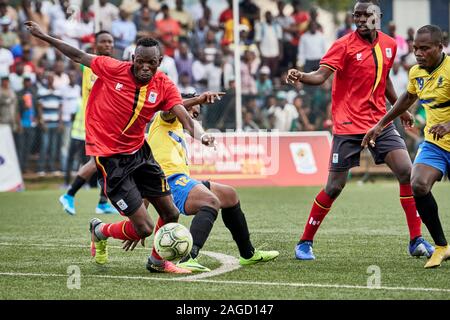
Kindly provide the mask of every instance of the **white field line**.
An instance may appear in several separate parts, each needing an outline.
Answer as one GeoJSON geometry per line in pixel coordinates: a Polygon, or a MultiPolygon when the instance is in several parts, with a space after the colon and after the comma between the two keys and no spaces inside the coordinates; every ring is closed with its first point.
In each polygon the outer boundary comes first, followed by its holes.
{"type": "MultiPolygon", "coordinates": [[[[241,267],[237,258],[224,254],[206,251],[201,251],[201,254],[214,258],[220,262],[221,266],[209,272],[200,273],[189,276],[175,278],[178,280],[185,280],[202,279],[220,275],[229,272],[239,269],[241,267]]],[[[89,249],[89,246],[79,245],[65,245],[43,244],[32,244],[10,243],[0,243],[0,246],[30,246],[46,248],[54,249],[62,247],[76,248],[80,248],[89,249]]],[[[143,250],[149,250],[149,248],[137,247],[134,250],[138,249],[143,250]]],[[[118,246],[108,246],[111,248],[122,249],[122,247],[118,246]]]]}
{"type": "MultiPolygon", "coordinates": [[[[173,278],[169,278],[138,276],[123,276],[101,275],[88,275],[84,274],[83,277],[94,278],[129,280],[165,281],[168,282],[192,282],[229,285],[253,285],[260,286],[293,287],[340,289],[350,289],[392,291],[408,291],[431,292],[450,292],[450,288],[437,288],[403,287],[387,287],[383,286],[377,287],[371,287],[354,285],[336,284],[299,283],[279,282],[240,281],[230,280],[218,280],[202,279],[196,276],[190,276],[173,278]]],[[[0,272],[0,276],[25,277],[68,277],[68,274],[39,273],[0,272]]],[[[46,244],[42,245],[36,244],[29,244],[34,246],[49,247],[65,247],[86,248],[86,246],[78,245],[58,245],[46,244]]],[[[220,256],[226,256],[217,253],[209,252],[202,252],[217,259],[220,256]]],[[[0,243],[0,246],[22,246],[25,244],[0,243]]],[[[234,265],[231,259],[227,262],[234,265]]],[[[216,270],[205,274],[210,274],[216,270]]],[[[122,248],[117,246],[113,248],[122,248]]],[[[146,248],[138,248],[142,250],[146,248]]]]}
{"type": "MultiPolygon", "coordinates": [[[[409,291],[432,292],[450,292],[450,289],[438,288],[424,288],[402,287],[373,287],[350,285],[328,284],[302,283],[269,282],[247,281],[221,280],[192,279],[180,278],[163,278],[139,276],[123,276],[101,275],[83,275],[83,277],[92,278],[112,279],[129,280],[142,280],[155,281],[178,282],[186,282],[203,283],[227,285],[255,285],[260,287],[264,286],[281,287],[294,287],[338,289],[355,289],[389,291],[409,291]]],[[[0,276],[25,277],[68,277],[68,274],[38,273],[26,273],[4,272],[0,272],[0,276]]]]}

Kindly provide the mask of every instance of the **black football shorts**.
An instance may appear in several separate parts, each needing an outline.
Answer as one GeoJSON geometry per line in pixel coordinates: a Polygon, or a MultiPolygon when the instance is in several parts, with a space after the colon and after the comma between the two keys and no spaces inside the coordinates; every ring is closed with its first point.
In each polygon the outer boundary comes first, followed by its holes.
{"type": "Polygon", "coordinates": [[[160,166],[154,158],[151,149],[146,141],[143,146],[136,153],[129,155],[116,155],[108,157],[96,157],[96,162],[99,175],[99,182],[114,207],[123,215],[130,216],[140,207],[143,202],[143,198],[152,198],[165,196],[171,194],[165,175],[160,166]]]}
{"type": "MultiPolygon", "coordinates": [[[[364,134],[359,134],[357,135],[334,135],[329,163],[329,171],[338,172],[343,172],[360,165],[360,154],[363,149],[361,146],[364,134]]],[[[393,124],[391,124],[385,128],[376,140],[376,144],[374,148],[369,145],[369,150],[376,164],[383,164],[386,156],[391,151],[399,149],[407,149],[404,141],[393,124]]]]}

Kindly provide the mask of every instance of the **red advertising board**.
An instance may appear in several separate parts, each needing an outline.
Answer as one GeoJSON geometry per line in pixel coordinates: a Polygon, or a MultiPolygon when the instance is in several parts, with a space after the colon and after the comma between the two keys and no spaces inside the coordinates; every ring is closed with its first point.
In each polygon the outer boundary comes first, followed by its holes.
{"type": "Polygon", "coordinates": [[[214,134],[217,142],[216,148],[211,148],[201,145],[198,141],[188,140],[191,176],[199,180],[211,180],[236,186],[318,186],[326,183],[328,171],[328,164],[331,145],[331,135],[327,132],[269,133],[259,132],[257,133],[220,133],[214,134]]]}

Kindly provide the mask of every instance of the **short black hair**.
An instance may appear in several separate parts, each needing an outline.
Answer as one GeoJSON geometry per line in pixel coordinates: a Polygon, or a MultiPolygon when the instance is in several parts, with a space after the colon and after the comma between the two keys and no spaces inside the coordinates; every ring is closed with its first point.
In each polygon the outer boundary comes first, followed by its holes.
{"type": "Polygon", "coordinates": [[[148,37],[143,37],[139,39],[136,44],[136,48],[141,47],[139,46],[148,47],[157,47],[161,53],[161,47],[160,43],[156,39],[148,37]]]}
{"type": "Polygon", "coordinates": [[[417,34],[422,34],[429,33],[431,36],[432,41],[437,44],[442,44],[443,40],[443,33],[440,27],[436,25],[426,25],[417,30],[417,34]]]}
{"type": "Polygon", "coordinates": [[[379,0],[359,0],[355,3],[372,3],[373,5],[380,6],[380,4],[379,0]]]}
{"type": "Polygon", "coordinates": [[[102,31],[97,31],[99,32],[95,33],[95,41],[97,42],[100,35],[104,34],[108,34],[108,35],[112,36],[111,33],[105,30],[100,30],[102,31]]]}

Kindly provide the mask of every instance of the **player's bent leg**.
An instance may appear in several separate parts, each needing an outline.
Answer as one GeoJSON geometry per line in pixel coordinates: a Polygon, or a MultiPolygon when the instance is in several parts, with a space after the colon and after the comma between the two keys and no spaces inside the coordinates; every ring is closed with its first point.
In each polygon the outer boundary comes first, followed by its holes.
{"type": "Polygon", "coordinates": [[[410,182],[411,180],[411,176],[412,166],[408,152],[404,149],[396,149],[387,154],[384,160],[398,179],[400,186],[400,201],[405,213],[410,236],[410,241],[408,247],[409,254],[414,257],[419,257],[423,256],[430,257],[434,251],[434,247],[422,237],[421,225],[422,221],[419,216],[413,194],[413,190],[410,182]]]}
{"type": "Polygon", "coordinates": [[[108,261],[107,237],[100,233],[100,228],[103,222],[99,219],[95,218],[90,220],[89,226],[89,230],[91,234],[91,254],[94,258],[96,263],[102,265],[107,263],[108,261]]]}
{"type": "Polygon", "coordinates": [[[173,203],[172,195],[168,195],[159,197],[147,197],[147,198],[153,206],[162,220],[166,223],[174,222],[178,222],[179,216],[179,212],[173,203]]]}
{"type": "MultiPolygon", "coordinates": [[[[133,213],[128,216],[132,224],[135,231],[135,235],[140,239],[144,239],[152,234],[154,228],[154,224],[151,218],[148,213],[143,202],[140,207],[133,213]]],[[[131,240],[136,240],[135,238],[131,240]]]]}
{"type": "MultiPolygon", "coordinates": [[[[156,225],[154,232],[156,233],[161,226],[167,223],[174,222],[178,222],[179,214],[178,210],[173,203],[172,197],[169,193],[169,195],[158,197],[151,197],[147,198],[154,207],[159,214],[159,218],[156,225]]],[[[173,263],[169,261],[163,260],[157,253],[153,246],[152,252],[148,259],[146,266],[147,270],[153,273],[164,273],[187,274],[191,273],[191,271],[177,266],[173,263]]],[[[146,207],[143,205],[144,209],[146,207]]]]}
{"type": "Polygon", "coordinates": [[[224,209],[225,208],[229,208],[234,206],[239,203],[239,198],[237,193],[235,189],[233,187],[226,185],[214,182],[209,182],[210,188],[211,191],[216,195],[220,202],[220,208],[224,209]]]}
{"type": "Polygon", "coordinates": [[[220,202],[220,206],[222,209],[222,217],[225,225],[230,231],[240,251],[240,256],[239,263],[242,265],[251,265],[260,262],[265,262],[273,260],[277,258],[280,252],[276,251],[267,251],[255,250],[251,242],[248,228],[244,213],[243,212],[240,205],[239,198],[236,191],[233,187],[226,185],[213,182],[209,182],[209,189],[216,195],[220,202]]]}
{"type": "Polygon", "coordinates": [[[178,206],[182,206],[181,211],[188,215],[194,215],[190,228],[190,232],[193,238],[193,246],[189,255],[180,261],[177,265],[195,272],[205,272],[210,271],[210,269],[200,264],[197,259],[199,252],[203,247],[208,238],[218,214],[220,203],[218,198],[206,187],[202,184],[196,181],[191,179],[192,183],[191,188],[188,183],[184,188],[188,188],[187,194],[181,190],[173,190],[174,199],[178,206]]]}
{"type": "Polygon", "coordinates": [[[97,172],[97,169],[94,157],[90,157],[89,161],[86,163],[78,170],[77,175],[80,176],[87,181],[97,172]]]}
{"type": "Polygon", "coordinates": [[[419,163],[416,163],[413,168],[412,177],[412,187],[418,211],[422,219],[434,241],[436,246],[435,251],[425,266],[427,268],[437,267],[444,260],[438,257],[446,257],[441,253],[446,252],[445,248],[448,244],[440,221],[438,210],[438,205],[431,192],[432,187],[434,183],[442,178],[443,174],[441,171],[434,167],[419,163]]]}
{"type": "Polygon", "coordinates": [[[145,208],[142,204],[137,210],[129,215],[130,220],[126,220],[115,223],[104,223],[98,218],[91,219],[89,229],[91,233],[91,255],[94,256],[95,260],[98,264],[105,264],[108,260],[107,239],[110,237],[122,240],[132,240],[134,241],[146,238],[152,233],[153,227],[153,222],[146,212],[145,208]]]}
{"type": "Polygon", "coordinates": [[[92,176],[97,170],[94,158],[92,156],[89,161],[82,166],[79,170],[75,179],[72,183],[66,194],[60,196],[59,201],[63,207],[65,211],[71,215],[76,215],[75,204],[75,195],[79,190],[92,176]]]}
{"type": "Polygon", "coordinates": [[[348,170],[344,170],[342,171],[331,171],[329,172],[327,184],[324,189],[319,192],[314,201],[303,233],[300,240],[295,247],[295,258],[299,260],[315,260],[316,258],[313,252],[313,242],[315,235],[326,216],[331,209],[332,205],[338,196],[340,195],[346,184],[348,174],[348,170]]]}

